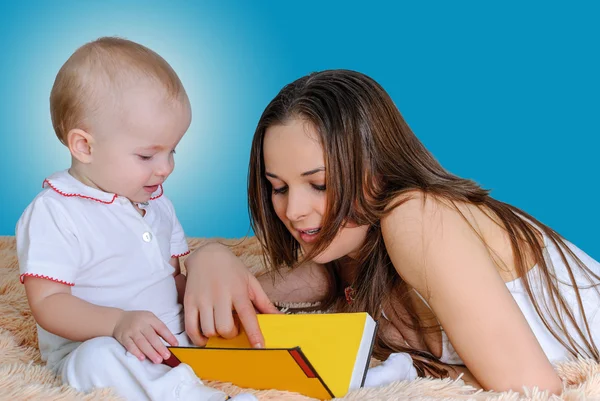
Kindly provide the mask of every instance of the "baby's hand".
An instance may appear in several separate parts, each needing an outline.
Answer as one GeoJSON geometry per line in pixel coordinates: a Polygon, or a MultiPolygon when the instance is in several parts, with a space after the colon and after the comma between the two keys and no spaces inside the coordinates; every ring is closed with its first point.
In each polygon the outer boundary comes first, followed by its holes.
{"type": "Polygon", "coordinates": [[[386,385],[392,382],[400,380],[411,381],[418,376],[411,357],[408,353],[393,353],[380,365],[369,369],[365,380],[364,387],[376,387],[386,385]]]}
{"type": "Polygon", "coordinates": [[[168,343],[173,346],[179,345],[177,340],[162,321],[155,316],[152,312],[144,311],[124,311],[113,329],[113,337],[118,341],[132,354],[140,360],[144,360],[146,356],[155,363],[160,363],[165,359],[169,358],[170,352],[161,340],[161,336],[168,343]]]}

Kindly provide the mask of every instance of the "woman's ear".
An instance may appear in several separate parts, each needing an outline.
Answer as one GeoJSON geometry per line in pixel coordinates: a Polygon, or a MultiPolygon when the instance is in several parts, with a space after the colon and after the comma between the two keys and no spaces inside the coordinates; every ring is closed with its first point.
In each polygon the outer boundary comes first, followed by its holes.
{"type": "Polygon", "coordinates": [[[92,145],[94,144],[94,140],[92,136],[87,132],[81,129],[77,128],[69,131],[67,135],[67,145],[73,157],[82,163],[87,164],[92,161],[92,145]]]}

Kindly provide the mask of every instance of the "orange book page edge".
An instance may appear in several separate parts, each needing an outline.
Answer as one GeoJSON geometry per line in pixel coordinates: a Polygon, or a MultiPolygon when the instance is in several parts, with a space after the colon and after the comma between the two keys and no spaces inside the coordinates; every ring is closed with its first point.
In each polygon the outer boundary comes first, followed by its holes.
{"type": "MultiPolygon", "coordinates": [[[[311,364],[302,351],[300,347],[290,348],[272,348],[268,349],[252,348],[221,348],[199,347],[172,347],[170,346],[166,348],[197,348],[221,350],[248,350],[260,352],[260,351],[283,350],[287,350],[296,363],[308,378],[313,378],[318,379],[321,384],[331,397],[331,398],[335,398],[335,396],[321,377],[311,364]]],[[[162,362],[164,364],[173,368],[179,365],[181,362],[172,352],[170,357],[162,362]]]]}

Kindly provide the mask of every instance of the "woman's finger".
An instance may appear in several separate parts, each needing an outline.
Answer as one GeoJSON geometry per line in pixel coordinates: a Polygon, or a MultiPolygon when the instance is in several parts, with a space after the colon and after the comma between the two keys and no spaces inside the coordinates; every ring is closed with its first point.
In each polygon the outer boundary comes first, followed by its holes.
{"type": "Polygon", "coordinates": [[[265,345],[265,341],[259,326],[254,306],[247,296],[246,298],[241,298],[236,302],[234,299],[234,307],[246,333],[251,345],[256,348],[263,348],[265,345]]]}
{"type": "Polygon", "coordinates": [[[238,335],[238,329],[234,321],[231,301],[226,300],[222,300],[216,303],[214,311],[214,319],[217,333],[221,336],[225,338],[232,338],[238,335]]]}
{"type": "Polygon", "coordinates": [[[199,313],[197,308],[188,307],[184,309],[184,315],[185,329],[186,333],[194,345],[198,346],[202,346],[206,345],[207,338],[202,335],[200,331],[200,326],[199,313]]]}
{"type": "Polygon", "coordinates": [[[215,327],[213,305],[204,305],[200,307],[200,326],[203,336],[208,338],[216,336],[217,334],[215,327]]]}
{"type": "Polygon", "coordinates": [[[269,314],[278,314],[282,313],[271,301],[266,294],[261,285],[256,279],[252,277],[249,281],[249,288],[253,298],[252,301],[255,307],[260,313],[269,314]]]}

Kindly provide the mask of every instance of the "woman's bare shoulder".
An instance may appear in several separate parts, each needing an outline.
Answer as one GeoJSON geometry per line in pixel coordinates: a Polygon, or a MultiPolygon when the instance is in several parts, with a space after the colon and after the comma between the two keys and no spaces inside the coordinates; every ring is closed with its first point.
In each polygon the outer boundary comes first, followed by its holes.
{"type": "Polygon", "coordinates": [[[473,228],[476,223],[469,204],[450,201],[438,195],[426,193],[422,191],[412,191],[401,195],[396,200],[397,207],[391,209],[381,222],[382,235],[388,252],[397,271],[414,287],[419,291],[424,290],[425,276],[433,274],[435,269],[443,267],[445,265],[431,262],[443,260],[448,253],[460,249],[462,255],[481,250],[484,246],[481,239],[473,228]]]}
{"type": "Polygon", "coordinates": [[[435,194],[427,193],[420,190],[412,190],[399,195],[391,202],[386,215],[382,219],[381,223],[384,236],[386,232],[390,232],[403,231],[409,229],[413,230],[419,227],[424,228],[422,224],[431,225],[437,222],[448,214],[460,214],[462,209],[468,208],[463,205],[459,206],[454,202],[435,194]]]}

